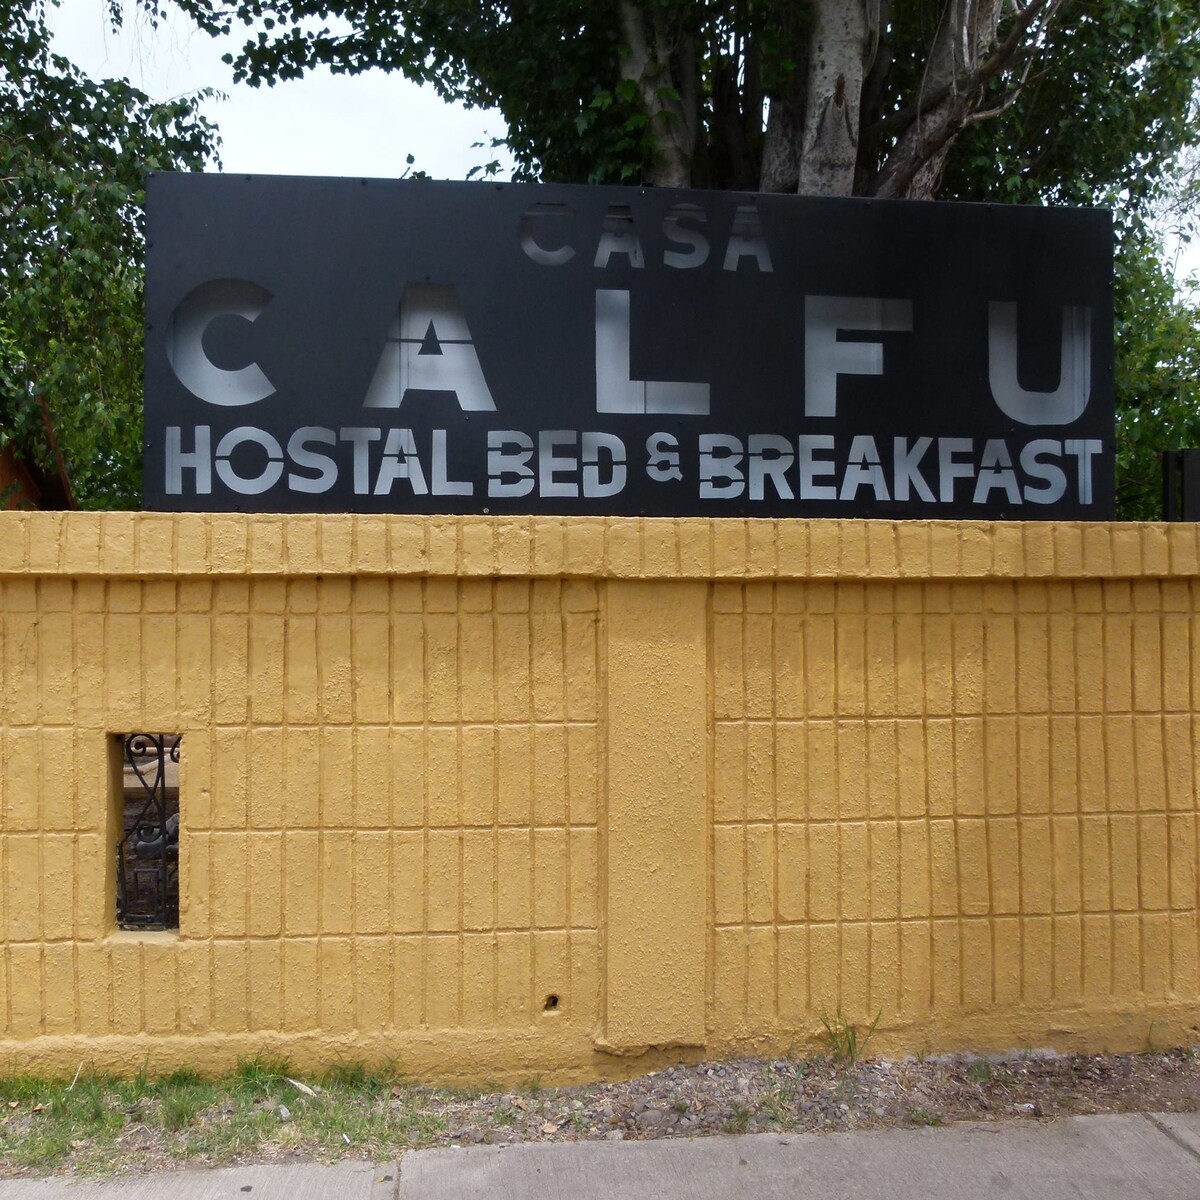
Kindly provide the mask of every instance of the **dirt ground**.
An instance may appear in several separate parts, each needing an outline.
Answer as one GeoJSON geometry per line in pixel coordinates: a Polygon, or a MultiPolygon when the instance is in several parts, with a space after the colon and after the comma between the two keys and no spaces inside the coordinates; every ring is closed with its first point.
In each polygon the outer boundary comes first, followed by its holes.
{"type": "Polygon", "coordinates": [[[1200,1054],[1183,1049],[1131,1055],[1065,1056],[1042,1052],[1000,1057],[942,1056],[925,1059],[851,1061],[844,1053],[803,1059],[751,1059],[672,1067],[621,1082],[559,1088],[528,1086],[488,1092],[429,1088],[361,1072],[309,1083],[255,1063],[225,1081],[92,1081],[75,1088],[16,1093],[0,1107],[0,1177],[59,1174],[106,1175],[192,1166],[350,1157],[387,1161],[414,1147],[541,1141],[627,1140],[750,1132],[824,1132],[938,1125],[959,1121],[1043,1120],[1094,1113],[1200,1111],[1200,1054]]]}
{"type": "Polygon", "coordinates": [[[439,1144],[575,1138],[639,1138],[750,1131],[820,1131],[936,1125],[955,1121],[1033,1119],[1111,1112],[1200,1110],[1200,1057],[1190,1050],[1138,1055],[1064,1056],[1039,1053],[994,1059],[956,1056],[904,1061],[872,1060],[851,1065],[831,1058],[752,1060],[674,1067],[625,1082],[539,1092],[535,1096],[514,1092],[456,1100],[429,1093],[429,1102],[448,1118],[439,1144]]]}

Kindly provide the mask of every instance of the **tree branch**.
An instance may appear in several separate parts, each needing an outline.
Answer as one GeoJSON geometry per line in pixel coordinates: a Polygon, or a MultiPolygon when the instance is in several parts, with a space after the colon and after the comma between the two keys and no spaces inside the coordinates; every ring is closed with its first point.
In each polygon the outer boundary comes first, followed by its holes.
{"type": "MultiPolygon", "coordinates": [[[[929,62],[929,70],[940,56],[944,75],[937,88],[942,95],[941,101],[931,107],[923,100],[918,111],[900,135],[887,163],[879,176],[878,196],[911,196],[915,180],[923,173],[936,182],[947,147],[969,122],[973,99],[987,83],[1021,57],[1027,57],[1020,86],[1024,86],[1037,52],[1037,42],[1058,13],[1066,0],[1028,0],[1003,40],[979,62],[970,67],[970,59],[995,38],[995,24],[999,18],[1000,3],[982,13],[978,8],[966,18],[974,23],[973,28],[940,28],[929,62]],[[957,35],[961,33],[967,70],[959,72],[957,35]],[[1030,38],[1030,31],[1039,20],[1040,25],[1030,38]]],[[[929,187],[920,189],[920,195],[930,194],[929,187]]]]}

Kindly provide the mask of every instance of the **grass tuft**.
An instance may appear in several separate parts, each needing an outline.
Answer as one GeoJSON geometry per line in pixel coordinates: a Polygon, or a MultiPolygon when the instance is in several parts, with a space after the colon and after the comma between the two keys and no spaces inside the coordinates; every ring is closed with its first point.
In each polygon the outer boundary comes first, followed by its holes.
{"type": "Polygon", "coordinates": [[[824,1030],[824,1039],[831,1057],[839,1067],[851,1069],[857,1065],[880,1022],[882,1010],[878,1011],[870,1025],[863,1033],[839,1011],[835,1015],[821,1014],[820,1020],[824,1030]]]}

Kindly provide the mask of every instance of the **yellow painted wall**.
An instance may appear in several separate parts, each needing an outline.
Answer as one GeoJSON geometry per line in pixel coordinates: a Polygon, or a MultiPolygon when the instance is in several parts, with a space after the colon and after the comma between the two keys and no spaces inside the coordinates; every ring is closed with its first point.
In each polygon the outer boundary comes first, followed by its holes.
{"type": "Polygon", "coordinates": [[[0,1070],[219,1066],[264,1049],[306,1066],[353,1058],[387,1060],[424,1079],[579,1078],[639,1070],[665,1059],[811,1048],[823,1015],[879,1025],[880,1049],[1131,1048],[1196,1041],[1200,1010],[1196,707],[1200,696],[1200,579],[1196,526],[1176,526],[0,513],[0,1070]],[[181,916],[179,934],[113,930],[111,737],[130,731],[182,732],[181,916]]]}

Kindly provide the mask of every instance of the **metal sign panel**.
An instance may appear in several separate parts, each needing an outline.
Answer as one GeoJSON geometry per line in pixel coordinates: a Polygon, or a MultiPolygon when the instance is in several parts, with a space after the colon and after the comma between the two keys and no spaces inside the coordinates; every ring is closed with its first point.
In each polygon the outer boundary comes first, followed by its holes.
{"type": "Polygon", "coordinates": [[[161,510],[207,510],[1104,519],[1113,516],[1114,433],[1110,214],[1099,211],[571,186],[155,174],[148,183],[145,506],[161,510]]]}

